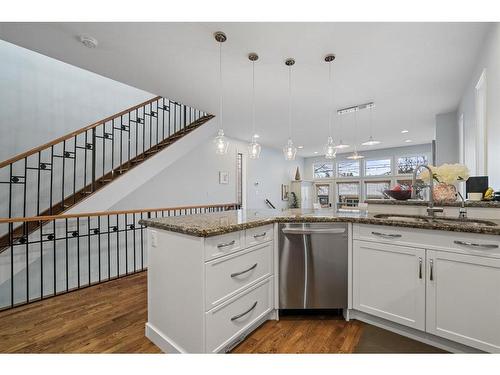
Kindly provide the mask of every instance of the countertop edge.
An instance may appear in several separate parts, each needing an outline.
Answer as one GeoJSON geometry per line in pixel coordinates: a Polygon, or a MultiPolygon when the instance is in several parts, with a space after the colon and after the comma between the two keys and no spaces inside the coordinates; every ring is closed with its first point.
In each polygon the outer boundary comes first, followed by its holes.
{"type": "MultiPolygon", "coordinates": [[[[427,206],[429,202],[425,201],[411,200],[381,199],[368,199],[363,202],[370,204],[392,205],[415,206],[427,206]]],[[[483,208],[496,209],[500,208],[500,201],[465,201],[465,207],[474,208],[483,208]]],[[[454,202],[435,202],[435,205],[441,207],[460,207],[462,203],[459,201],[454,202]]]]}

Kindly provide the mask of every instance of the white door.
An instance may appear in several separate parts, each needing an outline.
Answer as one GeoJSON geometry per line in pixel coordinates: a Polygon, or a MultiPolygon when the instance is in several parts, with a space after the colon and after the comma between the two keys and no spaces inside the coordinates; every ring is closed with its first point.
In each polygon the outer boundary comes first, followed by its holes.
{"type": "Polygon", "coordinates": [[[491,352],[500,352],[500,259],[427,250],[427,298],[426,327],[427,332],[483,350],[491,352]]]}
{"type": "Polygon", "coordinates": [[[390,320],[397,323],[421,330],[425,330],[425,250],[409,247],[355,240],[353,248],[353,304],[355,309],[390,320]]]}

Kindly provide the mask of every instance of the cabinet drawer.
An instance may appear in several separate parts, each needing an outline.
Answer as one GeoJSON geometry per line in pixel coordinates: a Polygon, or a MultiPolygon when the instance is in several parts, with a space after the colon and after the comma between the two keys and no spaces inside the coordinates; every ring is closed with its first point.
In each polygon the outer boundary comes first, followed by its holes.
{"type": "Polygon", "coordinates": [[[244,231],[238,231],[222,235],[211,237],[207,237],[205,240],[205,261],[216,258],[235,252],[244,248],[244,231]]]}
{"type": "Polygon", "coordinates": [[[249,285],[267,277],[272,273],[271,261],[272,253],[272,243],[268,243],[221,258],[212,261],[205,264],[206,284],[205,302],[207,311],[222,301],[229,298],[245,288],[249,285]]]}
{"type": "Polygon", "coordinates": [[[273,224],[254,228],[247,229],[245,232],[245,247],[253,246],[257,244],[267,242],[273,240],[274,229],[273,224]]]}
{"type": "Polygon", "coordinates": [[[272,310],[272,279],[269,278],[258,284],[229,301],[206,313],[206,352],[217,352],[227,345],[246,330],[254,323],[263,317],[272,310]]]}
{"type": "Polygon", "coordinates": [[[390,243],[400,245],[436,250],[448,251],[465,254],[476,255],[499,258],[500,256],[500,236],[462,232],[395,227],[390,226],[376,225],[355,224],[353,227],[353,239],[384,243],[390,243]]]}

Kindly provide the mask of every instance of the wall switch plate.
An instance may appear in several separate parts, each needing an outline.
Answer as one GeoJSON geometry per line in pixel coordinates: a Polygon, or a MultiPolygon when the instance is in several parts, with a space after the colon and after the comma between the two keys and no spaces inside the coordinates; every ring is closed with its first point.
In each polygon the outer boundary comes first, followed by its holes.
{"type": "Polygon", "coordinates": [[[153,231],[151,233],[151,246],[155,248],[158,246],[158,240],[157,233],[153,231]]]}

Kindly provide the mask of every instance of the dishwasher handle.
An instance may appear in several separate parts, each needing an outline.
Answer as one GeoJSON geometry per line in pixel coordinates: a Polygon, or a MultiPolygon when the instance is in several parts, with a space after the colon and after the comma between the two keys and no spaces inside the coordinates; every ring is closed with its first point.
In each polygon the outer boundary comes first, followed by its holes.
{"type": "Polygon", "coordinates": [[[301,235],[316,234],[342,234],[346,232],[346,228],[323,228],[319,229],[305,228],[283,228],[282,231],[285,234],[297,234],[301,235]]]}

